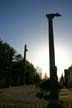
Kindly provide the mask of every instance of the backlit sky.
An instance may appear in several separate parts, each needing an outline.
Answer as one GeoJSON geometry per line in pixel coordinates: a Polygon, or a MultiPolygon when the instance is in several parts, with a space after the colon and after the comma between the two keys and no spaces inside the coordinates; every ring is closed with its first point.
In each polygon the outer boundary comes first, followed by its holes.
{"type": "Polygon", "coordinates": [[[53,22],[54,29],[54,33],[55,51],[56,65],[58,70],[58,74],[59,76],[63,73],[64,69],[68,68],[72,63],[72,56],[71,58],[72,52],[72,13],[72,1],[70,0],[0,0],[0,37],[3,41],[7,42],[13,47],[17,50],[17,52],[22,54],[23,56],[24,44],[27,44],[28,49],[27,56],[27,60],[34,64],[35,67],[38,66],[42,68],[43,69],[43,73],[47,73],[49,76],[49,60],[48,37],[48,21],[46,17],[46,14],[49,13],[54,13],[58,12],[63,15],[60,17],[54,18],[54,24],[53,22]]]}

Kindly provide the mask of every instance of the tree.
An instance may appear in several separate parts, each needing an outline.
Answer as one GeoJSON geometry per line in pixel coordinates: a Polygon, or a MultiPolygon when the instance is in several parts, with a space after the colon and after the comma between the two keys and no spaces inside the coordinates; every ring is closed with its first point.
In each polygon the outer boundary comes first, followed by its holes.
{"type": "Polygon", "coordinates": [[[4,43],[3,41],[0,41],[0,79],[2,76],[3,80],[6,79],[5,83],[6,82],[10,84],[8,85],[12,85],[14,86],[19,85],[23,85],[24,83],[27,84],[36,84],[36,81],[37,83],[40,79],[40,77],[35,68],[33,64],[26,60],[25,67],[24,64],[24,59],[21,54],[17,54],[15,49],[11,47],[8,43],[4,43]]]}
{"type": "Polygon", "coordinates": [[[43,78],[44,80],[48,80],[48,77],[46,72],[43,78]]]}
{"type": "Polygon", "coordinates": [[[2,87],[6,86],[4,87],[8,87],[9,83],[10,72],[11,68],[11,64],[13,60],[14,56],[16,52],[9,44],[5,43],[1,40],[0,41],[0,83],[1,81],[0,88],[2,85],[2,87]]]}
{"type": "Polygon", "coordinates": [[[72,86],[72,64],[68,69],[69,76],[68,79],[68,87],[71,88],[72,86]]]}
{"type": "Polygon", "coordinates": [[[42,67],[41,69],[38,65],[36,68],[36,72],[37,72],[40,78],[41,80],[42,78],[42,67]]]}
{"type": "Polygon", "coordinates": [[[40,78],[38,73],[37,73],[35,68],[33,64],[27,61],[26,62],[26,68],[25,73],[26,83],[29,84],[34,84],[38,82],[40,78]]]}
{"type": "Polygon", "coordinates": [[[16,54],[14,60],[17,62],[19,62],[23,60],[23,58],[21,54],[16,54]]]}
{"type": "Polygon", "coordinates": [[[64,78],[62,73],[60,80],[60,84],[63,88],[64,84],[64,78]]]}
{"type": "Polygon", "coordinates": [[[4,41],[0,41],[0,70],[3,71],[8,71],[13,60],[13,58],[16,52],[9,44],[5,43],[2,42],[4,41]]]}

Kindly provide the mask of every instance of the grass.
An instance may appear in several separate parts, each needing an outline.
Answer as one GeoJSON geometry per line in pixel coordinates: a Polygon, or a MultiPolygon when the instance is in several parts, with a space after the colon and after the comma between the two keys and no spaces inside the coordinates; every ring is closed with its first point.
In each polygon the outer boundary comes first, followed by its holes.
{"type": "MultiPolygon", "coordinates": [[[[6,103],[2,104],[4,103],[0,104],[0,108],[47,108],[47,104],[43,103],[38,104],[40,103],[37,104],[33,104],[35,103],[31,104],[33,103],[29,104],[9,104],[11,103],[5,104],[6,103]]],[[[64,103],[63,108],[72,108],[72,104],[65,104],[64,103]]]]}
{"type": "Polygon", "coordinates": [[[41,104],[43,103],[37,104],[33,104],[35,103],[31,104],[0,104],[0,108],[46,108],[47,106],[47,104],[41,104]]]}
{"type": "MultiPolygon", "coordinates": [[[[47,102],[43,99],[41,100],[36,97],[36,94],[39,90],[39,88],[36,88],[35,85],[30,85],[28,86],[14,87],[0,89],[0,108],[46,108],[48,103],[49,102],[47,102]]],[[[60,100],[63,100],[64,101],[63,108],[72,108],[72,91],[67,89],[62,89],[60,93],[60,100]]]]}
{"type": "Polygon", "coordinates": [[[36,85],[29,85],[31,86],[26,86],[16,87],[12,87],[5,89],[0,89],[0,102],[3,103],[1,102],[10,103],[41,103],[45,101],[39,99],[35,96],[38,91],[38,89],[34,86],[36,85]]]}

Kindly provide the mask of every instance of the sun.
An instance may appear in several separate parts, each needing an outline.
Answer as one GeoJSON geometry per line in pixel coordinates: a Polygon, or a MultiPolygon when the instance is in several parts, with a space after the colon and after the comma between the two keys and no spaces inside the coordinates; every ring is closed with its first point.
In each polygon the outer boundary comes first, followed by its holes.
{"type": "Polygon", "coordinates": [[[43,50],[43,52],[39,52],[38,57],[38,63],[39,67],[43,68],[42,69],[42,73],[44,76],[45,72],[49,77],[49,55],[47,50],[43,50]]]}
{"type": "MultiPolygon", "coordinates": [[[[68,53],[66,49],[67,48],[65,48],[62,46],[58,47],[56,47],[55,50],[55,64],[57,68],[57,74],[59,78],[60,78],[63,73],[64,75],[64,69],[67,69],[69,67],[70,63],[70,61],[68,53]]],[[[44,49],[39,49],[37,52],[37,56],[34,56],[33,61],[35,67],[39,66],[42,70],[42,75],[43,77],[46,73],[48,77],[50,77],[49,64],[49,53],[48,48],[42,48],[44,49]]]]}
{"type": "Polygon", "coordinates": [[[64,49],[66,48],[60,47],[62,48],[57,48],[56,50],[56,54],[54,55],[56,55],[55,59],[57,67],[57,73],[59,77],[63,74],[64,74],[64,69],[67,69],[69,67],[70,61],[69,56],[66,50],[64,49]]]}

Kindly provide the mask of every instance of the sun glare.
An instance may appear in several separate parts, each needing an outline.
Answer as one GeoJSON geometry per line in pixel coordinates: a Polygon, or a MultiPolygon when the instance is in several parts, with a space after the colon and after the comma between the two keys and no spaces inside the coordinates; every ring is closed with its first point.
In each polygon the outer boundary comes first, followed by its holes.
{"type": "Polygon", "coordinates": [[[57,73],[59,77],[60,77],[63,72],[64,75],[64,69],[67,69],[69,67],[70,63],[69,56],[65,49],[61,48],[62,49],[57,49],[56,51],[56,55],[55,53],[56,57],[55,57],[57,68],[57,73]]]}
{"type": "Polygon", "coordinates": [[[44,76],[45,72],[49,77],[49,55],[47,51],[45,50],[42,51],[44,52],[40,52],[38,56],[38,63],[39,67],[43,68],[42,69],[42,73],[44,76]]]}
{"type": "MultiPolygon", "coordinates": [[[[63,73],[64,75],[64,69],[66,69],[70,66],[71,60],[70,62],[70,57],[67,51],[67,49],[62,46],[59,47],[59,46],[55,48],[55,64],[57,67],[57,74],[60,79],[60,77],[63,73]]],[[[50,76],[49,67],[49,53],[48,48],[42,48],[44,49],[39,49],[37,52],[37,56],[33,56],[35,57],[30,61],[34,61],[33,62],[36,68],[38,65],[41,69],[42,67],[42,75],[43,77],[46,73],[48,77],[50,76]]]]}

